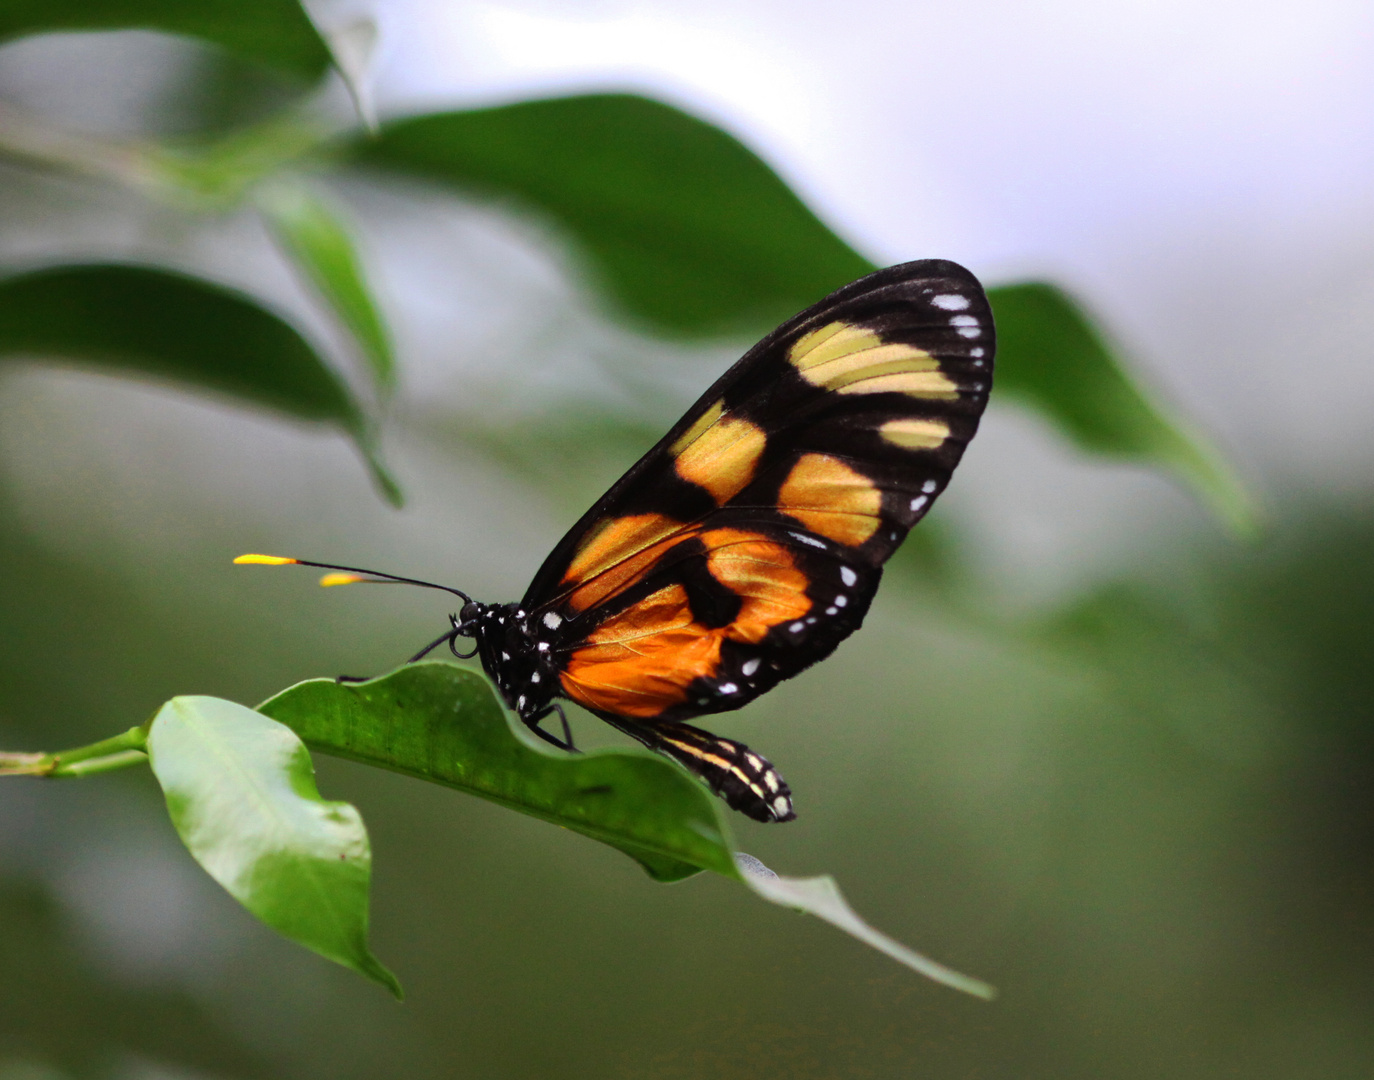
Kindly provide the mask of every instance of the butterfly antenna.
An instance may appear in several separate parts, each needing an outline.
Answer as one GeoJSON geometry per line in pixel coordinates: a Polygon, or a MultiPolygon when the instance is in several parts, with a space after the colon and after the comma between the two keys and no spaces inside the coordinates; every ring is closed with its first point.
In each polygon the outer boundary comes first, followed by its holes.
{"type": "MultiPolygon", "coordinates": [[[[446,591],[461,598],[467,603],[473,603],[472,598],[462,591],[452,587],[387,573],[300,559],[259,554],[244,554],[233,559],[234,564],[274,565],[300,565],[335,571],[321,577],[320,584],[326,587],[357,583],[406,584],[446,591]]],[[[442,643],[443,637],[436,644],[442,643]]]]}

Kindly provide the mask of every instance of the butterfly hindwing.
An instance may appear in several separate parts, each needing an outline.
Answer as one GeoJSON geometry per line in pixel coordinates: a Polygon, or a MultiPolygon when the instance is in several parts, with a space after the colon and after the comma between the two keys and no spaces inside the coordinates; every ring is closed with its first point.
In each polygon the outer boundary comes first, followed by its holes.
{"type": "Polygon", "coordinates": [[[605,718],[618,717],[639,721],[676,720],[735,709],[826,656],[862,622],[881,574],[840,544],[808,532],[775,513],[725,509],[637,556],[649,564],[631,583],[582,612],[568,611],[551,638],[565,694],[605,718]]]}
{"type": "Polygon", "coordinates": [[[789,786],[768,760],[742,744],[682,723],[657,722],[652,725],[625,723],[613,720],[613,725],[649,747],[672,758],[704,779],[712,791],[724,798],[731,807],[763,822],[787,821],[795,818],[789,786]]]}

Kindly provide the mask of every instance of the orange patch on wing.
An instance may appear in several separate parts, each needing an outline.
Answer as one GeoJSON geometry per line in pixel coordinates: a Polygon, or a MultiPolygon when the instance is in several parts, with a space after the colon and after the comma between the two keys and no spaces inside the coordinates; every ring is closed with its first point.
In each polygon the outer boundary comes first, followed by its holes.
{"type": "Polygon", "coordinates": [[[587,643],[572,652],[561,676],[562,685],[570,697],[587,707],[625,716],[650,717],[685,699],[687,686],[694,677],[710,675],[719,663],[720,640],[694,622],[684,587],[671,584],[601,624],[588,638],[587,643]]]}
{"type": "Polygon", "coordinates": [[[868,540],[878,529],[882,495],[873,482],[838,459],[824,454],[808,453],[800,458],[779,491],[779,509],[802,523],[813,532],[849,546],[858,546],[868,540]]]}
{"type": "Polygon", "coordinates": [[[638,578],[682,532],[683,523],[661,514],[642,514],[610,519],[590,534],[572,560],[563,579],[565,585],[576,586],[569,600],[574,610],[581,611],[605,600],[617,591],[638,578]]]}
{"type": "Polygon", "coordinates": [[[685,701],[691,681],[717,673],[724,641],[758,643],[773,626],[802,617],[812,605],[804,593],[807,582],[786,547],[742,530],[718,529],[702,533],[711,575],[741,596],[743,603],[737,619],[725,627],[706,627],[694,620],[684,586],[668,585],[602,623],[570,656],[560,680],[569,697],[590,708],[628,717],[653,717],[685,701]]]}
{"type": "Polygon", "coordinates": [[[681,478],[707,490],[718,504],[722,505],[751,482],[767,441],[763,430],[748,420],[740,418],[717,419],[677,452],[674,469],[681,478]]]}
{"type": "Polygon", "coordinates": [[[716,529],[703,533],[701,538],[708,548],[708,568],[712,576],[742,598],[742,607],[734,621],[724,629],[726,636],[735,641],[754,643],[760,642],[772,627],[801,617],[811,608],[811,601],[804,593],[809,580],[796,566],[791,552],[783,546],[750,533],[731,529],[716,529]]]}
{"type": "Polygon", "coordinates": [[[676,456],[719,420],[723,414],[724,408],[724,399],[718,399],[703,411],[682,435],[669,446],[669,453],[676,456]]]}

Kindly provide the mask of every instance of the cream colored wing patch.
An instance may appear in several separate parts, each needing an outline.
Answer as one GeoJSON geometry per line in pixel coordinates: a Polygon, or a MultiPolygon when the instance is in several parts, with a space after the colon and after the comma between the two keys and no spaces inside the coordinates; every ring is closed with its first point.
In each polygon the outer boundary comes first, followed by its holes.
{"type": "Polygon", "coordinates": [[[801,337],[789,348],[788,360],[809,383],[824,389],[845,394],[898,393],[929,399],[952,399],[958,395],[958,386],[941,371],[939,361],[925,350],[901,342],[885,343],[877,333],[860,326],[834,321],[801,337]]]}
{"type": "Polygon", "coordinates": [[[938,449],[950,435],[950,429],[947,423],[937,419],[905,418],[885,422],[879,429],[879,434],[885,441],[905,449],[938,449]]]}

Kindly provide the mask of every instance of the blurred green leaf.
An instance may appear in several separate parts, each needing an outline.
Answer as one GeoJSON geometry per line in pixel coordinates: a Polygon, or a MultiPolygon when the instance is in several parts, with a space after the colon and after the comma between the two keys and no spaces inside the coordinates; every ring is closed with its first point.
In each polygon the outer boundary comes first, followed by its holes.
{"type": "MultiPolygon", "coordinates": [[[[598,282],[624,311],[663,332],[694,334],[766,329],[875,267],[827,228],[762,160],[726,132],[670,106],[632,95],[592,95],[526,102],[489,109],[419,116],[387,123],[379,138],[354,144],[354,160],[427,178],[471,194],[511,202],[551,217],[588,254],[598,282]]],[[[999,335],[998,390],[1024,398],[1085,450],[1163,466],[1181,476],[1237,532],[1253,532],[1256,513],[1250,498],[1222,457],[1143,394],[1073,300],[1051,285],[1034,283],[991,289],[999,335]]]]}
{"type": "Polygon", "coordinates": [[[341,217],[327,201],[301,183],[280,182],[259,195],[259,203],[278,242],[354,336],[370,366],[375,383],[383,392],[393,391],[396,381],[395,361],[389,332],[369,289],[353,238],[341,217]]]}
{"type": "Polygon", "coordinates": [[[488,682],[480,674],[443,662],[413,664],[370,682],[347,685],[320,678],[295,685],[261,705],[259,710],[294,729],[312,748],[452,787],[562,826],[615,847],[639,861],[654,879],[673,882],[708,868],[735,877],[728,833],[711,794],[698,782],[668,760],[639,749],[601,749],[574,756],[548,750],[513,729],[488,682]]]}
{"type": "Polygon", "coordinates": [[[152,769],[164,791],[172,821],[187,848],[206,871],[253,914],[282,935],[385,986],[400,999],[402,992],[397,980],[369,951],[367,938],[371,853],[366,830],[356,809],[347,803],[321,800],[307,749],[289,728],[243,706],[217,698],[190,695],[169,701],[151,722],[147,744],[152,769]]]}
{"type": "Polygon", "coordinates": [[[258,123],[241,126],[209,142],[156,146],[145,152],[145,167],[173,200],[200,211],[221,212],[238,206],[259,185],[301,161],[316,150],[325,134],[320,123],[297,112],[278,112],[258,123]]]}
{"type": "Polygon", "coordinates": [[[281,411],[304,420],[335,422],[354,437],[379,484],[394,503],[400,495],[377,457],[363,413],[342,382],[295,329],[246,295],[187,276],[157,268],[113,265],[82,265],[49,268],[0,280],[0,358],[66,359],[173,380],[281,411]]]}
{"type": "Polygon", "coordinates": [[[1224,458],[1200,436],[1149,398],[1130,377],[1123,364],[1076,302],[1057,287],[1040,282],[997,287],[989,290],[998,329],[996,393],[1018,398],[1040,411],[1080,447],[1088,451],[1160,466],[1175,472],[1236,532],[1248,536],[1257,530],[1257,511],[1252,499],[1224,458]]]}
{"type": "Polygon", "coordinates": [[[931,980],[954,989],[988,1000],[996,997],[996,990],[987,983],[962,974],[934,961],[871,927],[848,905],[832,876],[794,878],[780,876],[752,856],[737,852],[735,857],[739,876],[750,889],[764,899],[820,918],[931,980]]]}
{"type": "Polygon", "coordinates": [[[311,80],[320,78],[331,64],[330,50],[296,0],[65,0],[7,0],[0,8],[0,42],[34,34],[54,32],[141,29],[195,37],[213,43],[240,57],[311,80]]]}
{"type": "Polygon", "coordinates": [[[833,234],[759,157],[723,130],[670,106],[634,95],[590,95],[526,102],[488,109],[421,116],[385,123],[378,138],[353,145],[356,161],[423,177],[468,193],[516,203],[548,215],[589,254],[594,275],[624,311],[663,332],[697,334],[768,327],[873,267],[833,234]]]}

